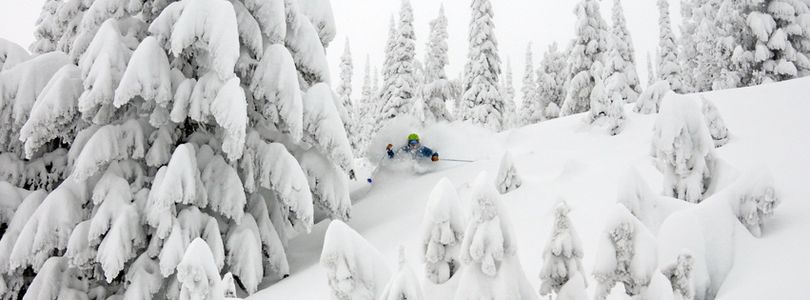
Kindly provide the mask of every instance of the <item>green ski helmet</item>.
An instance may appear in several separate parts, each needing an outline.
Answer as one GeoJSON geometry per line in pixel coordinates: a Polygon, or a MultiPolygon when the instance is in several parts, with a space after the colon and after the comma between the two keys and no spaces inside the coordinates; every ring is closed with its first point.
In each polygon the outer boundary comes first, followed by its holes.
{"type": "Polygon", "coordinates": [[[417,143],[420,139],[418,135],[419,134],[414,133],[410,133],[412,134],[408,135],[408,141],[417,141],[417,143]]]}

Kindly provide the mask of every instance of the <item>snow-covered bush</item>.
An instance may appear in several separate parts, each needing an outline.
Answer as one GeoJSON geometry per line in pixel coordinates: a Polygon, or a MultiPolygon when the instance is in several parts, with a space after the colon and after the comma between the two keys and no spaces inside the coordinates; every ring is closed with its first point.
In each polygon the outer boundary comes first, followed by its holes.
{"type": "Polygon", "coordinates": [[[664,195],[695,203],[699,202],[703,199],[703,195],[710,185],[712,176],[714,143],[704,119],[698,102],[690,96],[683,96],[670,92],[664,98],[659,116],[654,126],[653,147],[653,155],[656,159],[658,168],[664,174],[663,191],[664,195]]]}
{"type": "Polygon", "coordinates": [[[319,263],[327,270],[327,276],[331,292],[332,299],[377,299],[382,295],[391,275],[390,270],[379,252],[361,236],[341,220],[333,220],[329,225],[324,238],[324,244],[319,263]]]}
{"type": "Polygon", "coordinates": [[[654,114],[659,112],[662,100],[666,94],[672,91],[668,82],[663,80],[661,80],[649,85],[639,96],[633,109],[635,112],[643,114],[654,114]]]}
{"type": "Polygon", "coordinates": [[[781,203],[781,199],[775,187],[771,172],[765,169],[752,169],[743,174],[731,188],[733,193],[730,200],[733,209],[739,221],[747,228],[750,233],[756,237],[760,237],[766,219],[772,216],[776,207],[781,203]]]}
{"type": "Polygon", "coordinates": [[[499,197],[487,174],[483,171],[475,180],[473,184],[474,190],[470,201],[472,214],[467,226],[460,249],[460,255],[464,266],[460,272],[461,276],[454,299],[537,299],[537,295],[527,280],[516,253],[517,249],[516,238],[514,231],[499,197]]]}
{"type": "Polygon", "coordinates": [[[522,180],[514,164],[513,159],[511,154],[508,151],[503,154],[499,167],[498,174],[496,178],[495,185],[497,189],[501,194],[505,194],[514,190],[518,188],[522,185],[522,180]]]}
{"type": "MultiPolygon", "coordinates": [[[[581,261],[583,257],[583,249],[579,236],[568,215],[570,208],[564,200],[555,205],[553,226],[551,233],[542,253],[543,259],[540,275],[541,282],[540,295],[544,296],[553,293],[557,294],[559,299],[565,298],[565,290],[571,290],[567,293],[572,293],[576,290],[584,292],[586,285],[584,272],[581,261]]],[[[581,299],[573,296],[568,296],[572,299],[581,299]]]]}
{"type": "Polygon", "coordinates": [[[599,237],[598,244],[599,246],[593,272],[597,285],[595,299],[606,299],[612,288],[618,283],[623,283],[626,295],[633,296],[644,293],[649,285],[657,267],[657,257],[655,237],[623,206],[617,204],[609,213],[605,228],[599,237]]]}
{"type": "Polygon", "coordinates": [[[701,95],[702,110],[705,120],[715,145],[715,147],[720,147],[726,144],[729,139],[729,133],[724,121],[717,108],[711,101],[702,96],[701,95]]]}
{"type": "Polygon", "coordinates": [[[400,245],[398,265],[398,270],[391,278],[379,299],[384,300],[395,300],[408,299],[419,300],[424,299],[423,293],[420,285],[418,279],[406,260],[404,247],[400,245]]]}
{"type": "Polygon", "coordinates": [[[424,257],[426,277],[432,282],[438,284],[444,283],[455,275],[461,266],[459,258],[459,247],[463,239],[465,227],[465,217],[460,205],[459,198],[454,186],[447,178],[442,178],[434,188],[430,195],[423,219],[422,249],[424,257]]]}
{"type": "Polygon", "coordinates": [[[694,257],[687,251],[677,257],[677,260],[662,268],[663,275],[666,276],[669,281],[676,299],[681,300],[694,299],[695,293],[692,278],[692,274],[694,267],[694,257]]]}

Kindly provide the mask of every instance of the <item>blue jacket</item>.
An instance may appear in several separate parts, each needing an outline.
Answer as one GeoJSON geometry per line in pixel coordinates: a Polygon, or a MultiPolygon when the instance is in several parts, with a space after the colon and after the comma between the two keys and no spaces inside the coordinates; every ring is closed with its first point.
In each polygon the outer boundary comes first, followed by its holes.
{"type": "Polygon", "coordinates": [[[409,145],[402,146],[395,152],[392,150],[388,150],[387,152],[389,159],[393,159],[396,155],[401,154],[406,154],[410,155],[412,159],[426,159],[424,158],[430,159],[434,154],[438,154],[431,149],[420,144],[416,149],[412,149],[409,145]]]}

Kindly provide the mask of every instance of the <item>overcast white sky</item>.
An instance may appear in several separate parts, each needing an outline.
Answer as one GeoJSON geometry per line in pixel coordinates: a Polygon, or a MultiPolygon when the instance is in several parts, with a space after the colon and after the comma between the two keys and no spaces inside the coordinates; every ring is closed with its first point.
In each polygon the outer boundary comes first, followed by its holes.
{"type": "MultiPolygon", "coordinates": [[[[510,59],[514,73],[515,88],[519,92],[523,71],[526,46],[528,42],[533,42],[534,61],[537,65],[548,45],[556,41],[563,47],[573,37],[575,17],[573,11],[577,0],[491,0],[495,11],[496,34],[503,63],[510,59]]],[[[401,0],[331,0],[339,34],[328,49],[330,65],[333,75],[333,84],[337,84],[339,63],[346,37],[350,39],[355,68],[354,77],[354,95],[359,96],[366,54],[370,55],[372,64],[380,66],[391,14],[398,16],[401,0]]],[[[417,57],[422,59],[429,30],[429,21],[436,17],[440,4],[444,4],[448,20],[450,63],[447,74],[454,77],[461,73],[467,53],[467,39],[471,0],[410,0],[414,10],[414,26],[416,31],[417,57]]],[[[628,25],[635,43],[637,64],[642,82],[646,82],[646,52],[654,56],[658,41],[658,12],[654,0],[622,0],[628,25]]],[[[38,16],[43,0],[0,0],[0,37],[16,42],[26,47],[33,39],[33,26],[38,16]]],[[[670,0],[674,27],[677,33],[680,23],[680,0],[670,0]]],[[[610,23],[613,0],[601,0],[602,15],[610,23]]]]}

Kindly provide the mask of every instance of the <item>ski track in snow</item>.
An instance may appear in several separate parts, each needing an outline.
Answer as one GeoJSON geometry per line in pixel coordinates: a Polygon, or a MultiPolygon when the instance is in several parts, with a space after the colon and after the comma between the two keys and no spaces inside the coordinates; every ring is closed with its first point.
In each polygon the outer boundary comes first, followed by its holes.
{"type": "MultiPolygon", "coordinates": [[[[474,163],[458,165],[448,162],[433,172],[421,175],[380,172],[370,190],[365,182],[354,183],[352,218],[348,223],[384,255],[391,269],[395,270],[399,244],[407,248],[408,260],[419,278],[428,299],[447,299],[457,279],[450,279],[447,288],[428,288],[424,276],[420,242],[422,217],[429,194],[440,178],[447,177],[458,190],[463,207],[468,207],[471,180],[481,171],[497,174],[499,159],[507,149],[512,153],[515,165],[523,179],[524,186],[502,197],[517,234],[519,258],[528,279],[536,290],[540,285],[541,252],[551,230],[552,210],[558,198],[565,198],[572,210],[569,215],[583,242],[584,254],[583,264],[588,276],[590,296],[596,284],[591,274],[597,249],[596,236],[602,231],[608,209],[615,203],[622,175],[633,166],[654,192],[661,192],[662,177],[654,166],[650,151],[653,124],[657,115],[641,115],[632,112],[628,105],[625,131],[614,137],[589,129],[580,114],[495,134],[484,140],[469,141],[464,131],[468,127],[449,125],[455,131],[450,141],[441,141],[445,145],[457,145],[437,150],[447,157],[483,157],[474,163]]],[[[773,217],[766,222],[762,237],[758,239],[746,234],[736,235],[735,263],[720,290],[717,299],[796,299],[810,294],[803,270],[810,269],[810,238],[810,202],[806,200],[810,192],[810,121],[804,113],[810,109],[810,77],[756,87],[704,93],[705,97],[716,104],[730,131],[731,138],[728,144],[716,150],[717,156],[740,171],[762,164],[773,172],[777,190],[782,200],[773,217]]],[[[299,236],[291,240],[288,248],[291,276],[280,281],[266,278],[252,299],[327,299],[329,292],[325,270],[318,262],[328,221],[322,221],[314,226],[311,234],[299,236]]]]}

